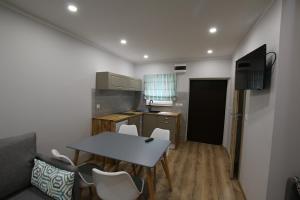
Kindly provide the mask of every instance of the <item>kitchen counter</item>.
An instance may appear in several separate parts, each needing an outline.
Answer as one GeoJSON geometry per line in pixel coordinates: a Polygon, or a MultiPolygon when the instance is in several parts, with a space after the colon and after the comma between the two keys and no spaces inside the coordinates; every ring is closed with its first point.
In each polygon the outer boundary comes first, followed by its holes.
{"type": "Polygon", "coordinates": [[[155,115],[170,116],[177,117],[181,115],[181,113],[177,112],[157,112],[159,113],[151,112],[144,112],[143,114],[155,115]]]}
{"type": "Polygon", "coordinates": [[[170,116],[176,117],[180,116],[181,113],[177,112],[160,112],[156,113],[148,112],[139,112],[130,111],[126,112],[118,114],[112,114],[99,117],[93,117],[93,119],[98,120],[106,120],[116,122],[118,122],[126,120],[132,117],[139,116],[144,114],[145,115],[153,115],[170,116]]]}
{"type": "Polygon", "coordinates": [[[126,112],[118,114],[112,114],[99,117],[93,117],[94,120],[105,120],[109,121],[118,122],[126,120],[130,118],[142,115],[144,114],[141,112],[133,112],[129,111],[127,112],[126,112]]]}

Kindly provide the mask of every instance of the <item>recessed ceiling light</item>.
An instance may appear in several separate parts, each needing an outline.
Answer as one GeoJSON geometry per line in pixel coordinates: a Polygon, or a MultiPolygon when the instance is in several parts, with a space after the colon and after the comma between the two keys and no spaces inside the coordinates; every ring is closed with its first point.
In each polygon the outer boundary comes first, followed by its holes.
{"type": "Polygon", "coordinates": [[[214,50],[211,49],[207,50],[208,55],[209,54],[212,54],[214,52],[212,51],[214,50]]]}
{"type": "Polygon", "coordinates": [[[127,44],[127,40],[123,39],[121,39],[120,42],[122,45],[126,45],[127,44]]]}
{"type": "Polygon", "coordinates": [[[142,57],[144,57],[144,59],[148,59],[150,57],[146,54],[142,57]]]}
{"type": "Polygon", "coordinates": [[[68,8],[69,11],[74,13],[78,11],[78,7],[76,5],[72,4],[68,4],[67,8],[68,8]]]}
{"type": "Polygon", "coordinates": [[[209,30],[210,33],[213,34],[217,32],[217,28],[215,27],[211,27],[209,30]]]}

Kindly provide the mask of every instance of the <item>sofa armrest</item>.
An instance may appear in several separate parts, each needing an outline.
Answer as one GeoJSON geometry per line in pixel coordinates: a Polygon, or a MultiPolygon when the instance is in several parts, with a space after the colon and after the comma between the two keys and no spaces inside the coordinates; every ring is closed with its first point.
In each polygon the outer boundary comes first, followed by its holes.
{"type": "Polygon", "coordinates": [[[80,176],[79,176],[77,167],[72,166],[62,161],[60,161],[56,159],[49,157],[45,155],[39,154],[38,155],[37,153],[36,158],[43,161],[60,169],[72,172],[75,172],[75,176],[73,189],[72,194],[72,200],[79,200],[80,198],[80,176]]]}
{"type": "Polygon", "coordinates": [[[300,198],[299,194],[298,194],[296,182],[295,178],[291,177],[289,178],[288,178],[286,186],[285,200],[299,200],[300,198]]]}

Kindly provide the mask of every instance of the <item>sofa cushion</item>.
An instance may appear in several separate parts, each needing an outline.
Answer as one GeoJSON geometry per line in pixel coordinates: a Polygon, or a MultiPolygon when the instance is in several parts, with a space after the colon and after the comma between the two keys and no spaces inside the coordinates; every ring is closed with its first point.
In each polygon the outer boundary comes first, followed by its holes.
{"type": "Polygon", "coordinates": [[[8,198],[6,199],[9,200],[54,200],[50,197],[49,197],[42,192],[38,189],[33,186],[30,187],[25,189],[20,192],[19,192],[8,198]]]}
{"type": "Polygon", "coordinates": [[[286,186],[285,199],[286,200],[299,200],[300,198],[299,194],[297,190],[297,186],[298,178],[294,177],[289,177],[291,178],[288,178],[286,186]]]}
{"type": "Polygon", "coordinates": [[[1,162],[0,169],[0,199],[2,199],[13,193],[17,192],[25,188],[30,187],[31,173],[33,165],[33,160],[36,154],[36,137],[35,133],[31,133],[3,139],[0,139],[0,158],[1,162]]]}
{"type": "Polygon", "coordinates": [[[72,189],[73,189],[75,173],[60,169],[55,167],[40,160],[36,159],[34,159],[34,167],[32,171],[32,174],[31,183],[43,192],[49,196],[55,198],[53,199],[62,200],[71,200],[72,196],[72,189]]]}

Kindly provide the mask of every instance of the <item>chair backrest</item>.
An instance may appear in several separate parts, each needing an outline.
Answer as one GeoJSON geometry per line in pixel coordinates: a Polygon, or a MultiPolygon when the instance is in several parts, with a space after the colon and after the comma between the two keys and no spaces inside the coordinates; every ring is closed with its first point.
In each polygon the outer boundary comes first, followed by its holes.
{"type": "Polygon", "coordinates": [[[155,128],[152,133],[150,137],[153,138],[155,138],[163,140],[170,140],[170,131],[165,129],[155,128]]]}
{"type": "MultiPolygon", "coordinates": [[[[64,155],[60,154],[61,153],[57,150],[55,149],[52,149],[51,152],[54,157],[55,158],[64,162],[71,165],[72,166],[76,166],[70,158],[64,155]]],[[[93,184],[94,183],[90,183],[86,180],[85,179],[81,173],[79,171],[78,173],[82,181],[89,185],[93,184]]]]}
{"type": "Polygon", "coordinates": [[[124,134],[136,136],[138,136],[138,131],[136,125],[128,125],[125,124],[121,125],[119,129],[119,133],[124,134]]]}
{"type": "Polygon", "coordinates": [[[93,171],[93,181],[95,184],[97,193],[100,198],[104,200],[132,200],[136,199],[140,196],[140,192],[137,188],[130,175],[126,172],[104,172],[100,170],[94,168],[93,171]]]}
{"type": "Polygon", "coordinates": [[[52,149],[51,152],[53,156],[57,159],[65,162],[73,166],[75,166],[75,165],[72,160],[68,157],[64,155],[60,154],[60,152],[58,150],[54,149],[52,149]]]}

